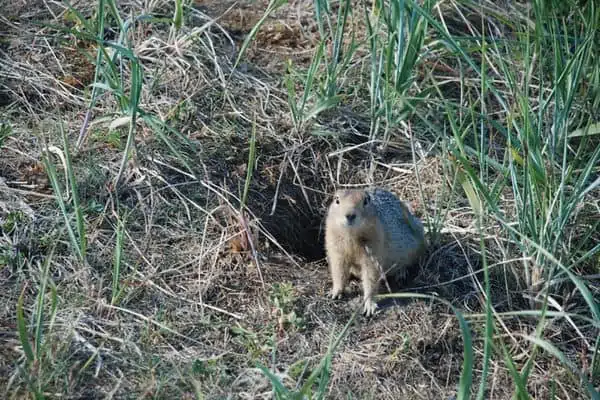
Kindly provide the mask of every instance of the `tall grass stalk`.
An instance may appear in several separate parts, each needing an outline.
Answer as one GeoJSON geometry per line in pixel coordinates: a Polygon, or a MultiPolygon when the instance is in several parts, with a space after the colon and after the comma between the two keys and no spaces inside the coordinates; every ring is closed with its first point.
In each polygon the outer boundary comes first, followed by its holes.
{"type": "Polygon", "coordinates": [[[246,212],[244,208],[246,206],[252,178],[256,164],[256,134],[257,136],[256,127],[256,117],[254,117],[249,147],[249,151],[246,176],[244,186],[244,190],[241,197],[239,215],[240,223],[247,238],[248,243],[252,252],[254,262],[256,266],[262,286],[265,288],[265,285],[259,261],[258,254],[255,247],[251,233],[246,212]]]}
{"type": "MultiPolygon", "coordinates": [[[[317,0],[315,3],[315,9],[321,40],[326,40],[331,42],[331,58],[324,57],[325,71],[323,87],[320,91],[322,98],[331,101],[335,101],[338,97],[339,85],[338,80],[338,76],[346,66],[341,56],[343,48],[343,41],[346,31],[346,26],[351,8],[350,0],[343,0],[339,2],[337,16],[333,17],[330,12],[329,0],[317,0]],[[327,31],[323,27],[327,24],[327,31]]],[[[354,51],[345,52],[345,60],[349,60],[354,51]]]]}
{"type": "Polygon", "coordinates": [[[68,140],[62,123],[59,124],[62,140],[67,170],[65,172],[68,176],[68,180],[70,185],[73,207],[75,214],[77,231],[79,240],[78,245],[83,259],[86,259],[87,249],[87,239],[85,221],[83,213],[83,209],[80,204],[78,187],[74,172],[68,140]]]}
{"type": "Polygon", "coordinates": [[[352,9],[350,0],[344,0],[340,2],[337,15],[332,15],[328,0],[316,0],[314,3],[316,20],[320,37],[319,44],[315,51],[310,64],[306,72],[299,72],[294,69],[292,64],[289,60],[285,80],[288,97],[288,102],[296,130],[300,132],[306,122],[314,118],[326,110],[332,109],[342,101],[342,96],[340,92],[344,78],[351,66],[351,62],[359,45],[354,36],[353,31],[347,46],[344,41],[348,34],[347,22],[352,9]],[[295,87],[299,80],[302,87],[302,94],[298,102],[295,87]],[[313,104],[310,109],[306,109],[309,103],[313,104]],[[325,50],[330,48],[331,52],[325,50]]]}
{"type": "MultiPolygon", "coordinates": [[[[394,0],[387,3],[381,0],[377,0],[374,9],[375,24],[373,24],[365,4],[364,10],[369,42],[371,58],[371,65],[370,94],[371,98],[370,117],[370,139],[372,140],[378,136],[381,122],[385,122],[383,137],[384,143],[390,140],[392,130],[401,121],[405,120],[421,98],[427,94],[427,90],[409,99],[407,93],[414,81],[415,75],[415,69],[421,55],[428,26],[427,21],[406,0],[394,0]]],[[[423,3],[424,10],[428,10],[432,3],[428,0],[423,3]]]]}
{"type": "Polygon", "coordinates": [[[108,92],[114,95],[121,113],[126,115],[115,118],[111,124],[111,128],[115,129],[125,124],[129,125],[126,144],[120,167],[114,179],[114,185],[118,186],[132,151],[135,146],[135,135],[138,121],[138,117],[147,124],[172,153],[187,169],[189,174],[195,178],[193,170],[183,153],[175,146],[165,132],[173,134],[188,146],[194,147],[189,139],[160,119],[140,108],[140,98],[143,86],[144,72],[140,60],[135,54],[131,40],[128,35],[130,28],[139,22],[152,23],[165,23],[172,24],[174,32],[178,32],[183,23],[183,4],[181,0],[176,0],[173,18],[160,18],[149,15],[139,15],[124,20],[120,15],[115,0],[98,0],[95,26],[91,24],[83,15],[70,5],[70,9],[83,27],[82,31],[58,26],[53,28],[70,33],[79,39],[95,42],[97,50],[94,80],[90,102],[80,133],[77,143],[78,149],[85,139],[93,107],[98,97],[104,92],[108,92]],[[116,21],[119,34],[116,42],[104,40],[104,29],[107,17],[105,7],[109,9],[111,14],[116,21]],[[129,93],[126,92],[127,82],[130,88],[129,93]]]}
{"type": "MultiPolygon", "coordinates": [[[[490,277],[486,253],[486,248],[483,229],[483,220],[482,205],[479,198],[477,198],[477,204],[472,204],[472,208],[475,210],[477,222],[477,228],[479,232],[479,237],[484,276],[484,281],[485,311],[486,315],[484,341],[483,365],[481,376],[481,381],[477,395],[477,399],[485,399],[485,392],[492,350],[491,345],[493,340],[494,330],[494,324],[491,300],[490,281],[490,277]]],[[[479,129],[480,129],[479,146],[481,150],[479,158],[480,164],[480,176],[488,171],[484,148],[484,143],[485,129],[483,120],[480,120],[479,129]]],[[[480,88],[481,110],[482,114],[486,114],[485,102],[487,91],[486,74],[482,74],[480,88]]],[[[485,30],[482,30],[483,36],[481,43],[481,71],[485,71],[486,50],[485,30]]],[[[477,136],[474,141],[477,143],[477,136]]]]}
{"type": "MultiPolygon", "coordinates": [[[[570,43],[558,39],[567,37],[565,31],[567,26],[546,2],[537,0],[534,4],[535,25],[532,33],[528,26],[523,26],[518,50],[506,42],[495,41],[489,54],[503,74],[509,93],[504,96],[488,82],[483,69],[475,66],[473,59],[455,39],[429,15],[421,11],[448,45],[480,76],[482,88],[493,94],[507,116],[507,126],[500,130],[507,140],[507,151],[504,163],[491,162],[486,155],[489,148],[485,143],[481,124],[490,122],[482,117],[485,113],[482,102],[480,112],[471,112],[474,149],[465,141],[465,137],[455,129],[453,154],[461,168],[468,172],[470,182],[467,188],[478,193],[484,201],[484,206],[502,225],[513,242],[517,244],[524,254],[533,256],[533,262],[523,264],[528,287],[543,296],[542,309],[547,310],[546,300],[553,282],[573,267],[558,268],[550,258],[574,265],[573,252],[565,243],[569,243],[569,224],[587,189],[599,160],[600,151],[596,148],[588,149],[590,138],[584,135],[580,142],[568,141],[575,136],[571,132],[593,132],[594,123],[574,106],[576,97],[581,96],[584,77],[597,74],[598,66],[591,56],[593,43],[597,42],[597,32],[592,28],[600,21],[598,10],[591,2],[581,11],[570,16],[579,19],[583,28],[577,47],[572,52],[570,43]],[[506,182],[510,183],[519,230],[514,230],[510,222],[506,220],[499,196],[506,182]],[[522,51],[522,65],[529,67],[520,78],[506,60],[514,59],[515,52],[522,51]],[[538,90],[533,94],[534,81],[551,90],[538,90]],[[490,168],[495,170],[495,174],[487,174],[490,168]],[[539,103],[540,107],[534,108],[532,103],[539,103]],[[472,166],[479,165],[476,172],[472,166]]],[[[522,375],[526,380],[536,354],[535,349],[522,375]]],[[[586,295],[575,274],[569,274],[570,280],[586,295]]],[[[544,318],[542,313],[535,337],[541,337],[544,318]]],[[[586,299],[593,316],[595,307],[586,299]]],[[[598,252],[595,247],[585,253],[598,252]]],[[[482,59],[487,54],[482,51],[482,59]]]]}
{"type": "Polygon", "coordinates": [[[173,19],[173,26],[175,30],[175,32],[177,32],[182,28],[184,19],[183,16],[184,12],[183,11],[183,0],[174,0],[175,8],[173,19]]]}
{"type": "Polygon", "coordinates": [[[28,382],[29,389],[36,399],[43,399],[43,371],[45,367],[45,351],[48,342],[43,338],[52,332],[56,315],[58,302],[58,296],[56,287],[49,275],[49,270],[53,257],[55,246],[54,244],[44,261],[42,269],[40,271],[40,279],[37,292],[35,309],[31,316],[33,331],[33,349],[30,342],[30,333],[26,321],[24,313],[24,296],[27,288],[25,285],[18,300],[16,311],[17,325],[18,334],[25,356],[25,365],[22,372],[27,375],[22,377],[28,382]],[[49,317],[45,319],[45,313],[47,289],[50,285],[50,304],[49,317]],[[44,329],[47,322],[48,328],[44,329]]]}
{"type": "Polygon", "coordinates": [[[77,235],[71,225],[71,214],[67,208],[68,198],[64,197],[63,192],[58,181],[58,175],[53,162],[49,159],[48,152],[50,148],[47,148],[42,157],[42,161],[44,165],[51,185],[55,194],[56,199],[64,219],[65,225],[70,239],[71,245],[77,256],[80,262],[85,262],[86,257],[87,241],[85,222],[82,207],[79,201],[78,187],[76,181],[67,140],[62,124],[59,125],[63,142],[63,152],[52,146],[52,150],[60,154],[64,154],[63,158],[66,180],[70,186],[72,205],[75,215],[77,235]]]}
{"type": "Polygon", "coordinates": [[[129,127],[125,149],[121,164],[117,174],[114,179],[114,185],[117,186],[128,162],[131,151],[134,146],[136,128],[136,124],[138,112],[138,107],[141,90],[142,80],[142,72],[138,61],[134,59],[131,64],[131,86],[130,105],[128,109],[130,114],[128,123],[129,127]]]}
{"type": "Polygon", "coordinates": [[[113,257],[112,282],[112,286],[111,305],[115,305],[121,292],[120,281],[122,266],[122,256],[124,245],[124,229],[125,231],[124,221],[119,219],[117,223],[115,246],[113,257]]]}

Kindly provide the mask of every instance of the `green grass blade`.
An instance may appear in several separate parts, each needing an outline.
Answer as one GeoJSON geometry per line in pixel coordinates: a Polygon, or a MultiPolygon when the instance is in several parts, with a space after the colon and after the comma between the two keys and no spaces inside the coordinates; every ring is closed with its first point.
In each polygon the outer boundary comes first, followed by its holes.
{"type": "Polygon", "coordinates": [[[113,259],[112,284],[112,288],[111,305],[115,305],[121,290],[120,289],[121,266],[122,260],[122,254],[124,246],[124,231],[125,229],[123,221],[119,220],[117,225],[115,249],[113,259]]]}
{"type": "Polygon", "coordinates": [[[173,19],[173,24],[177,32],[180,30],[183,24],[183,1],[181,0],[175,0],[175,9],[173,19]]]}
{"type": "Polygon", "coordinates": [[[85,259],[87,250],[87,240],[85,224],[85,220],[83,214],[83,210],[80,204],[79,197],[79,193],[71,159],[68,141],[61,122],[59,125],[63,142],[67,171],[65,171],[68,176],[71,189],[71,193],[76,220],[76,224],[79,240],[79,246],[83,259],[85,259]]]}
{"type": "Polygon", "coordinates": [[[193,169],[190,164],[186,156],[175,147],[171,140],[166,136],[164,130],[176,136],[181,139],[195,151],[195,146],[178,131],[173,128],[153,115],[142,112],[140,112],[143,120],[161,140],[166,145],[169,150],[177,159],[180,162],[184,165],[191,177],[197,179],[193,169]]]}
{"type": "Polygon", "coordinates": [[[324,111],[333,108],[339,104],[341,100],[340,96],[335,95],[330,97],[322,99],[308,112],[304,118],[307,121],[315,117],[324,111]]]}
{"type": "MultiPolygon", "coordinates": [[[[494,329],[491,300],[491,296],[489,270],[487,261],[486,248],[483,229],[483,216],[480,202],[477,206],[480,210],[475,210],[477,221],[477,229],[479,233],[480,248],[484,274],[485,308],[486,319],[485,324],[483,364],[481,376],[481,381],[477,396],[478,399],[484,399],[492,350],[492,342],[494,333],[494,329]]],[[[488,168],[485,162],[484,137],[483,120],[479,119],[481,122],[481,137],[479,140],[481,148],[479,156],[481,175],[488,168]]],[[[487,50],[485,36],[485,30],[483,36],[481,50],[482,55],[481,60],[481,71],[486,71],[486,65],[485,63],[487,50]]],[[[486,75],[481,73],[480,94],[480,98],[484,100],[487,96],[487,90],[486,75]]],[[[481,110],[485,115],[485,103],[481,102],[481,110]]],[[[472,116],[474,120],[478,117],[472,116]]]]}
{"type": "MultiPolygon", "coordinates": [[[[293,122],[297,130],[301,122],[302,116],[302,107],[298,108],[296,104],[296,97],[295,82],[293,77],[293,73],[291,60],[288,60],[287,65],[287,72],[284,78],[284,82],[286,86],[287,92],[287,97],[288,103],[292,116],[293,122]]],[[[309,91],[308,83],[305,88],[305,93],[306,95],[309,91]]]]}
{"type": "Polygon", "coordinates": [[[71,225],[69,214],[67,210],[65,200],[64,200],[60,186],[58,182],[56,170],[53,163],[49,160],[47,150],[42,158],[47,174],[55,195],[58,204],[65,223],[66,228],[70,239],[71,244],[80,262],[84,262],[84,258],[78,241],[71,225]]]}
{"type": "MultiPolygon", "coordinates": [[[[86,135],[89,120],[91,115],[91,111],[99,94],[97,88],[93,87],[91,97],[90,103],[87,109],[85,119],[82,125],[76,146],[79,147],[82,143],[86,135]]],[[[97,31],[95,32],[97,41],[103,41],[104,29],[104,0],[99,0],[96,19],[97,31]]],[[[98,46],[96,53],[96,58],[93,82],[98,82],[101,70],[103,51],[103,46],[98,46]]],[[[73,7],[69,5],[69,8],[79,16],[80,21],[85,21],[85,18],[77,11],[75,11],[73,7]]],[[[91,25],[86,23],[86,30],[92,35],[93,28],[91,25]]]]}
{"type": "Polygon", "coordinates": [[[327,353],[321,360],[319,364],[313,371],[309,376],[306,381],[302,386],[300,393],[306,394],[314,384],[317,378],[321,374],[323,369],[327,366],[330,361],[330,357],[337,349],[341,343],[348,333],[351,325],[355,319],[358,314],[358,310],[356,310],[346,324],[333,343],[328,349],[327,353]]]}
{"type": "Polygon", "coordinates": [[[0,121],[0,149],[1,151],[6,139],[10,137],[12,133],[12,128],[10,124],[4,121],[0,121]]]}
{"type": "Polygon", "coordinates": [[[128,109],[131,119],[129,125],[129,129],[124,153],[119,170],[114,180],[115,188],[120,182],[120,180],[129,159],[130,153],[134,145],[136,129],[138,107],[142,84],[142,71],[137,58],[131,60],[131,92],[130,101],[128,109]]]}
{"type": "Polygon", "coordinates": [[[290,391],[280,382],[279,378],[272,373],[269,369],[259,363],[257,366],[267,377],[271,383],[277,399],[282,399],[293,398],[290,391]]]}
{"type": "Polygon", "coordinates": [[[49,262],[45,261],[44,270],[42,274],[40,285],[38,291],[36,303],[35,318],[35,322],[34,326],[35,330],[35,337],[34,344],[35,356],[38,361],[41,357],[44,316],[44,303],[46,292],[46,288],[48,276],[47,277],[49,262]]]}
{"type": "Polygon", "coordinates": [[[118,25],[121,30],[123,30],[123,27],[124,23],[121,17],[116,3],[115,0],[105,0],[107,5],[108,5],[111,12],[111,13],[117,22],[118,25]]]}
{"type": "Polygon", "coordinates": [[[312,60],[307,72],[304,90],[300,105],[298,108],[300,112],[299,118],[302,119],[302,114],[308,99],[309,94],[314,83],[315,78],[317,73],[317,69],[322,59],[324,50],[325,42],[321,40],[312,60]]]}
{"type": "Polygon", "coordinates": [[[36,360],[29,341],[28,332],[24,316],[23,307],[24,296],[26,287],[24,287],[18,300],[17,307],[17,327],[22,347],[26,357],[29,363],[34,362],[32,361],[36,360]]]}
{"type": "Polygon", "coordinates": [[[244,189],[241,201],[240,208],[241,213],[246,205],[247,198],[254,170],[255,162],[256,154],[255,156],[256,148],[256,120],[254,120],[253,123],[249,146],[249,150],[248,161],[246,172],[246,176],[244,184],[244,189]]]}
{"type": "Polygon", "coordinates": [[[535,344],[537,346],[544,349],[544,351],[558,359],[562,364],[568,366],[574,374],[575,373],[582,380],[591,397],[591,399],[596,400],[600,400],[600,394],[588,380],[585,374],[580,371],[565,355],[564,353],[559,350],[556,346],[549,342],[540,338],[532,336],[524,336],[523,337],[535,344]]]}
{"type": "Polygon", "coordinates": [[[527,389],[525,380],[521,376],[513,360],[508,352],[504,343],[500,343],[504,357],[505,363],[514,382],[515,386],[515,392],[517,400],[529,400],[530,398],[527,389]]]}

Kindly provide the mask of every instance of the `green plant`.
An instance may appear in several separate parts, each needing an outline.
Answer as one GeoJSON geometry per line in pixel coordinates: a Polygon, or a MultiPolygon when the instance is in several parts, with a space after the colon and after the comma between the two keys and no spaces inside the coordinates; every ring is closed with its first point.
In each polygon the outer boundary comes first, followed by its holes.
{"type": "MultiPolygon", "coordinates": [[[[524,368],[519,373],[503,348],[502,353],[514,379],[519,398],[527,398],[526,384],[540,346],[563,362],[565,358],[561,351],[542,338],[548,303],[553,288],[551,283],[567,274],[569,280],[580,292],[594,319],[599,315],[589,290],[573,272],[573,266],[597,253],[599,249],[595,246],[581,254],[569,246],[574,212],[584,199],[584,195],[598,185],[589,183],[600,156],[600,148],[589,149],[590,136],[586,135],[579,141],[572,140],[571,130],[582,125],[593,128],[583,112],[574,108],[575,99],[581,92],[585,74],[596,74],[599,67],[590,56],[597,34],[591,27],[600,20],[600,12],[590,3],[578,16],[582,21],[581,43],[573,54],[568,51],[569,44],[558,40],[560,33],[566,25],[560,25],[561,16],[557,15],[542,1],[537,1],[534,8],[536,19],[535,30],[523,25],[518,50],[522,52],[523,65],[531,66],[523,76],[504,60],[514,58],[515,49],[496,41],[488,46],[485,36],[481,39],[481,66],[476,66],[474,59],[463,51],[461,45],[446,33],[439,24],[434,24],[439,34],[445,37],[450,48],[459,50],[460,57],[478,72],[481,83],[480,99],[465,113],[451,111],[447,113],[453,135],[450,151],[455,158],[459,179],[478,219],[479,229],[482,233],[483,215],[489,216],[502,226],[510,239],[529,261],[523,264],[527,286],[541,301],[541,311],[535,336],[528,338],[535,346],[524,368]],[[499,129],[506,141],[504,158],[500,163],[489,156],[488,132],[490,128],[499,129]],[[493,86],[485,71],[487,59],[492,59],[503,73],[503,83],[511,95],[506,96],[493,86]],[[503,127],[488,119],[484,99],[492,95],[505,112],[507,124],[503,127]],[[511,190],[513,203],[510,210],[516,213],[516,225],[509,219],[502,195],[507,188],[511,190]],[[538,90],[533,96],[533,80],[549,84],[550,91],[538,90]]],[[[487,268],[484,263],[486,307],[486,339],[483,374],[485,378],[492,351],[491,344],[494,313],[490,303],[489,278],[487,268]]],[[[574,372],[578,373],[594,399],[598,394],[572,364],[565,362],[574,372]]],[[[486,379],[482,379],[477,398],[483,398],[486,379]]],[[[486,251],[482,240],[482,255],[486,251]]]]}
{"type": "Polygon", "coordinates": [[[121,273],[122,265],[122,255],[124,244],[124,233],[125,229],[123,221],[119,220],[116,232],[115,247],[113,259],[112,280],[112,288],[111,303],[113,306],[116,302],[122,291],[120,284],[121,273]]]}
{"type": "Polygon", "coordinates": [[[0,148],[1,150],[6,140],[12,133],[12,128],[10,124],[4,121],[0,122],[0,148]]]}
{"type": "Polygon", "coordinates": [[[271,371],[263,365],[259,364],[257,365],[269,379],[273,388],[275,398],[281,400],[301,400],[306,398],[311,399],[324,399],[327,393],[327,388],[330,380],[331,366],[332,359],[335,352],[348,333],[351,325],[358,314],[358,310],[356,310],[341,331],[330,345],[326,353],[318,364],[312,371],[300,388],[296,390],[291,390],[285,387],[279,378],[271,371]]]}
{"type": "Polygon", "coordinates": [[[295,300],[293,292],[294,288],[292,284],[288,283],[276,284],[273,285],[269,294],[269,298],[274,307],[278,310],[279,326],[283,329],[286,325],[290,324],[297,329],[302,329],[304,326],[304,322],[303,318],[299,317],[294,310],[294,306],[295,300]]]}
{"type": "MultiPolygon", "coordinates": [[[[370,140],[378,138],[381,122],[385,123],[382,137],[384,142],[390,141],[391,130],[408,117],[409,113],[417,107],[418,101],[426,96],[429,91],[425,90],[416,97],[410,98],[407,93],[414,81],[416,67],[421,56],[428,25],[427,21],[410,2],[402,0],[395,0],[388,3],[379,0],[374,3],[375,24],[373,24],[365,6],[364,10],[370,48],[371,66],[370,89],[370,140]]],[[[424,12],[429,12],[431,5],[431,1],[425,1],[422,7],[424,12]]]]}
{"type": "MultiPolygon", "coordinates": [[[[129,30],[137,23],[173,23],[176,30],[180,29],[183,22],[182,16],[183,2],[177,1],[173,19],[163,18],[158,18],[148,15],[141,15],[124,20],[121,17],[116,4],[113,0],[99,0],[97,9],[95,22],[91,22],[69,4],[69,9],[73,18],[77,20],[79,29],[68,29],[58,26],[53,28],[73,34],[77,39],[95,42],[97,51],[95,63],[96,67],[90,103],[77,143],[79,149],[86,136],[93,107],[100,95],[104,92],[112,93],[115,97],[121,113],[125,115],[113,118],[108,129],[112,131],[124,125],[128,125],[128,132],[124,152],[119,170],[114,178],[114,185],[118,186],[125,168],[135,146],[135,136],[137,129],[138,117],[148,126],[187,169],[193,177],[194,173],[183,153],[175,146],[164,132],[174,134],[188,145],[193,147],[191,143],[179,132],[152,114],[140,108],[140,99],[144,78],[143,67],[139,58],[135,55],[131,41],[128,37],[129,30]],[[104,30],[107,19],[105,8],[109,9],[110,15],[116,22],[119,32],[118,40],[114,42],[103,40],[104,30]],[[125,92],[128,85],[129,93],[125,92]]],[[[104,117],[99,120],[108,120],[104,117]]]]}
{"type": "Polygon", "coordinates": [[[39,287],[37,289],[37,294],[35,310],[31,315],[32,322],[29,325],[33,327],[33,331],[29,329],[25,318],[24,307],[24,298],[27,287],[23,287],[17,305],[17,328],[19,337],[25,357],[22,367],[23,378],[27,383],[29,389],[36,399],[44,399],[43,377],[41,371],[45,368],[47,344],[49,340],[44,340],[51,335],[53,329],[58,303],[58,297],[56,287],[49,276],[49,268],[54,250],[53,247],[50,253],[46,259],[41,272],[39,287]],[[50,302],[49,319],[45,315],[45,304],[48,286],[50,287],[50,302]],[[48,328],[43,327],[48,319],[49,323],[48,328]],[[33,334],[33,340],[30,338],[33,334]]]}
{"type": "Polygon", "coordinates": [[[1,231],[6,234],[10,234],[22,223],[26,221],[26,216],[22,211],[16,210],[18,211],[13,211],[9,212],[3,220],[1,220],[2,225],[0,227],[1,231]]]}
{"type": "Polygon", "coordinates": [[[353,34],[348,44],[344,46],[344,39],[348,32],[347,21],[353,9],[349,0],[340,1],[337,15],[333,14],[328,0],[318,0],[314,2],[316,20],[320,37],[319,44],[305,75],[294,70],[292,63],[288,61],[287,72],[285,79],[288,97],[288,102],[296,130],[300,131],[306,122],[314,118],[324,111],[332,109],[340,103],[342,99],[340,92],[342,85],[341,81],[348,72],[354,55],[359,45],[353,34]],[[299,80],[304,90],[298,103],[295,86],[299,80]],[[331,42],[331,56],[326,50],[329,46],[331,42]],[[306,110],[309,103],[313,104],[310,110],[306,110]]]}
{"type": "Polygon", "coordinates": [[[273,347],[272,338],[262,329],[256,332],[241,325],[241,324],[237,324],[231,327],[231,332],[235,335],[236,339],[247,351],[250,359],[254,360],[267,354],[273,347]]]}
{"type": "Polygon", "coordinates": [[[54,165],[50,160],[48,154],[49,149],[48,147],[42,159],[64,220],[72,246],[76,253],[80,262],[85,262],[87,246],[87,240],[85,222],[82,208],[80,204],[77,184],[74,173],[67,139],[62,124],[59,124],[61,134],[63,141],[63,152],[61,153],[59,149],[53,147],[53,151],[57,153],[61,156],[63,163],[65,178],[70,188],[70,195],[64,196],[58,181],[58,175],[54,165]],[[77,235],[71,225],[71,218],[67,206],[69,196],[72,203],[72,207],[75,215],[77,235]]]}
{"type": "Polygon", "coordinates": [[[118,129],[113,130],[109,130],[107,133],[101,130],[95,130],[93,133],[92,138],[96,141],[102,142],[112,146],[119,149],[122,149],[121,135],[118,129]]]}

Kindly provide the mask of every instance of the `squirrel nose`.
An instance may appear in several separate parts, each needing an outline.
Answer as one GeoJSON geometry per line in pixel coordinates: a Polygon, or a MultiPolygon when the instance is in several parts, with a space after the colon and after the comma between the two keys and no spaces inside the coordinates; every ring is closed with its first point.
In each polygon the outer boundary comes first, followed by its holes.
{"type": "Polygon", "coordinates": [[[347,214],[346,217],[348,223],[351,224],[355,221],[356,217],[356,214],[352,213],[351,214],[347,214]]]}

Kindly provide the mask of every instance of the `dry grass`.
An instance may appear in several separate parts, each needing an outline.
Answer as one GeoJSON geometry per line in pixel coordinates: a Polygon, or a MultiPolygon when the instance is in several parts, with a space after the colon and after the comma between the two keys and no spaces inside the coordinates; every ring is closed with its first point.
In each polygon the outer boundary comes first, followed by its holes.
{"type": "MultiPolygon", "coordinates": [[[[369,145],[368,94],[348,92],[344,102],[298,129],[291,117],[282,76],[286,59],[307,68],[318,42],[312,1],[293,1],[267,20],[236,71],[231,69],[245,36],[262,15],[267,2],[195,1],[186,12],[186,25],[178,32],[166,23],[143,21],[132,26],[127,38],[145,73],[138,107],[181,133],[155,130],[139,119],[133,154],[117,187],[112,182],[119,170],[127,137],[126,125],[110,126],[125,114],[111,93],[99,95],[90,116],[86,116],[94,74],[95,43],[58,30],[57,25],[84,32],[61,2],[42,0],[5,5],[0,21],[0,121],[10,127],[10,134],[0,138],[0,384],[7,398],[30,397],[34,386],[47,398],[272,398],[272,386],[256,363],[267,365],[289,388],[298,385],[319,362],[358,304],[358,287],[353,298],[335,302],[325,297],[330,284],[323,252],[322,222],[329,195],[336,186],[376,184],[391,188],[428,222],[432,247],[403,290],[436,294],[458,306],[472,320],[475,383],[481,378],[485,307],[480,240],[476,216],[465,194],[453,183],[452,165],[430,130],[420,121],[395,127],[385,149],[369,145]],[[71,147],[76,183],[85,221],[88,248],[86,262],[78,261],[67,236],[64,221],[42,161],[46,144],[59,149],[51,156],[65,192],[65,166],[57,154],[63,149],[58,124],[62,121],[71,147]],[[28,366],[18,334],[16,304],[23,292],[26,319],[32,326],[39,289],[46,264],[58,298],[55,315],[50,312],[51,292],[48,288],[41,358],[28,366]],[[245,212],[240,212],[253,123],[256,127],[257,157],[245,212]],[[124,226],[118,295],[112,302],[115,252],[120,244],[117,231],[124,226]]],[[[382,311],[372,319],[357,318],[333,357],[328,398],[447,399],[455,397],[463,360],[463,336],[449,307],[425,300],[382,302],[382,311]]],[[[485,254],[492,278],[491,294],[495,313],[529,309],[520,270],[527,259],[502,233],[502,226],[491,218],[484,225],[485,254]]],[[[536,356],[526,388],[533,398],[583,399],[583,390],[564,364],[547,353],[536,356]]],[[[597,327],[556,318],[545,323],[544,336],[583,369],[590,364],[597,327]]],[[[511,315],[495,319],[497,340],[507,343],[512,359],[521,369],[532,353],[531,343],[521,336],[534,334],[537,318],[511,315]]],[[[453,59],[437,57],[433,47],[418,71],[419,86],[448,80],[457,90],[443,89],[448,96],[463,97],[453,59]]],[[[514,389],[510,372],[501,358],[493,358],[488,372],[486,399],[510,399],[514,389]]],[[[172,17],[173,1],[125,1],[118,4],[122,17],[144,14],[172,17]]],[[[356,66],[344,78],[355,83],[368,78],[366,55],[358,52],[356,66]]],[[[591,226],[598,206],[594,191],[578,216],[591,226]]],[[[571,304],[575,314],[583,305],[569,286],[555,309],[571,304]]],[[[73,6],[92,21],[97,2],[76,1],[73,6]]],[[[470,22],[459,13],[451,27],[459,32],[469,31],[470,22]]],[[[432,106],[424,115],[436,125],[444,116],[432,106]]],[[[350,22],[358,37],[365,37],[365,29],[357,18],[350,22]]],[[[590,277],[590,288],[597,297],[598,285],[590,277]]],[[[113,41],[115,33],[106,28],[106,37],[113,41]]],[[[503,205],[510,211],[510,192],[503,205]]],[[[122,85],[129,94],[130,81],[122,85]]]]}

